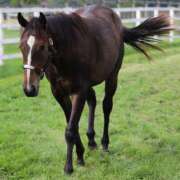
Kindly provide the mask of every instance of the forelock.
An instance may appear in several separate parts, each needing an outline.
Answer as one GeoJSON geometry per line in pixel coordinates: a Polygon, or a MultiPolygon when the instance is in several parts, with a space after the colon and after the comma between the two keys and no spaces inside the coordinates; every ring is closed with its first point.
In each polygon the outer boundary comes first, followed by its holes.
{"type": "Polygon", "coordinates": [[[29,23],[28,28],[32,30],[42,30],[42,26],[38,18],[34,17],[34,19],[33,17],[29,23]]]}

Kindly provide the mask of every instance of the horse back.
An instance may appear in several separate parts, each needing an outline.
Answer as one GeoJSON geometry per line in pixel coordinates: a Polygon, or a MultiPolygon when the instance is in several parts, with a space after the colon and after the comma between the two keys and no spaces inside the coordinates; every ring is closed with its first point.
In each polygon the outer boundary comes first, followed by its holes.
{"type": "Polygon", "coordinates": [[[102,81],[110,76],[111,72],[114,71],[117,66],[119,59],[120,54],[123,54],[123,40],[122,27],[121,21],[117,14],[111,9],[106,7],[100,6],[87,6],[89,7],[82,8],[76,11],[75,13],[77,13],[83,20],[87,26],[89,31],[89,39],[90,43],[88,47],[93,51],[89,53],[92,55],[88,56],[92,59],[87,60],[90,62],[89,65],[92,72],[93,72],[91,77],[93,79],[95,79],[98,81],[102,81]],[[100,79],[96,79],[97,77],[100,79]]]}

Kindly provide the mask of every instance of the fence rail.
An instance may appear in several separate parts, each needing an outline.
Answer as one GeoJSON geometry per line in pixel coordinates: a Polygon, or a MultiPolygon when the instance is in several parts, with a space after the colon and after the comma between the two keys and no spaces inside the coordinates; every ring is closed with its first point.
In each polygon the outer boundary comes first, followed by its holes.
{"type": "MultiPolygon", "coordinates": [[[[41,8],[38,7],[34,8],[0,8],[0,65],[3,64],[3,60],[10,59],[20,58],[22,56],[18,53],[12,54],[4,54],[4,46],[8,44],[17,44],[19,41],[19,37],[8,38],[4,38],[4,37],[3,33],[5,29],[14,30],[20,30],[20,27],[17,22],[16,17],[17,13],[20,12],[24,13],[27,17],[31,15],[37,15],[38,12],[51,13],[62,12],[69,13],[75,10],[76,9],[70,8],[41,8]]],[[[114,8],[114,10],[122,19],[123,23],[139,25],[142,21],[149,17],[156,16],[157,16],[162,13],[164,13],[168,14],[171,18],[172,23],[179,24],[180,24],[180,8],[114,8]]],[[[170,32],[169,37],[169,41],[173,41],[175,39],[180,37],[180,33],[178,36],[177,32],[175,36],[174,32],[170,32]]],[[[180,29],[180,25],[179,28],[177,25],[177,29],[180,29]]]]}

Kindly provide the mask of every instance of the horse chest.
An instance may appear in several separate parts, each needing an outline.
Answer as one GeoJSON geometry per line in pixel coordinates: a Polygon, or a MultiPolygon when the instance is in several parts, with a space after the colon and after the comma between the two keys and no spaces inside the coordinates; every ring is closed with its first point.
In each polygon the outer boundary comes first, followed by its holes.
{"type": "Polygon", "coordinates": [[[73,79],[64,79],[60,77],[60,78],[57,79],[57,83],[66,93],[71,94],[77,92],[80,88],[80,84],[77,80],[73,79]]]}

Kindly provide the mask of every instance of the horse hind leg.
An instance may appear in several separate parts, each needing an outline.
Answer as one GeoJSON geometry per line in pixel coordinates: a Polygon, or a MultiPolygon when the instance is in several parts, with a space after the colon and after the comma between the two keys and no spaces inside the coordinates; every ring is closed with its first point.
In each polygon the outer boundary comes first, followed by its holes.
{"type": "Polygon", "coordinates": [[[88,141],[88,145],[90,149],[94,149],[98,146],[97,145],[95,141],[95,137],[94,122],[95,111],[96,105],[96,97],[95,92],[93,88],[90,88],[90,89],[87,96],[87,101],[89,108],[88,126],[87,133],[88,141]]]}
{"type": "Polygon", "coordinates": [[[101,145],[102,143],[103,150],[108,151],[109,139],[108,128],[109,130],[109,122],[110,114],[112,110],[113,104],[113,97],[115,93],[117,86],[117,75],[115,76],[113,76],[107,80],[106,79],[105,86],[105,96],[103,102],[103,106],[104,120],[104,124],[103,135],[101,141],[101,145]]]}

